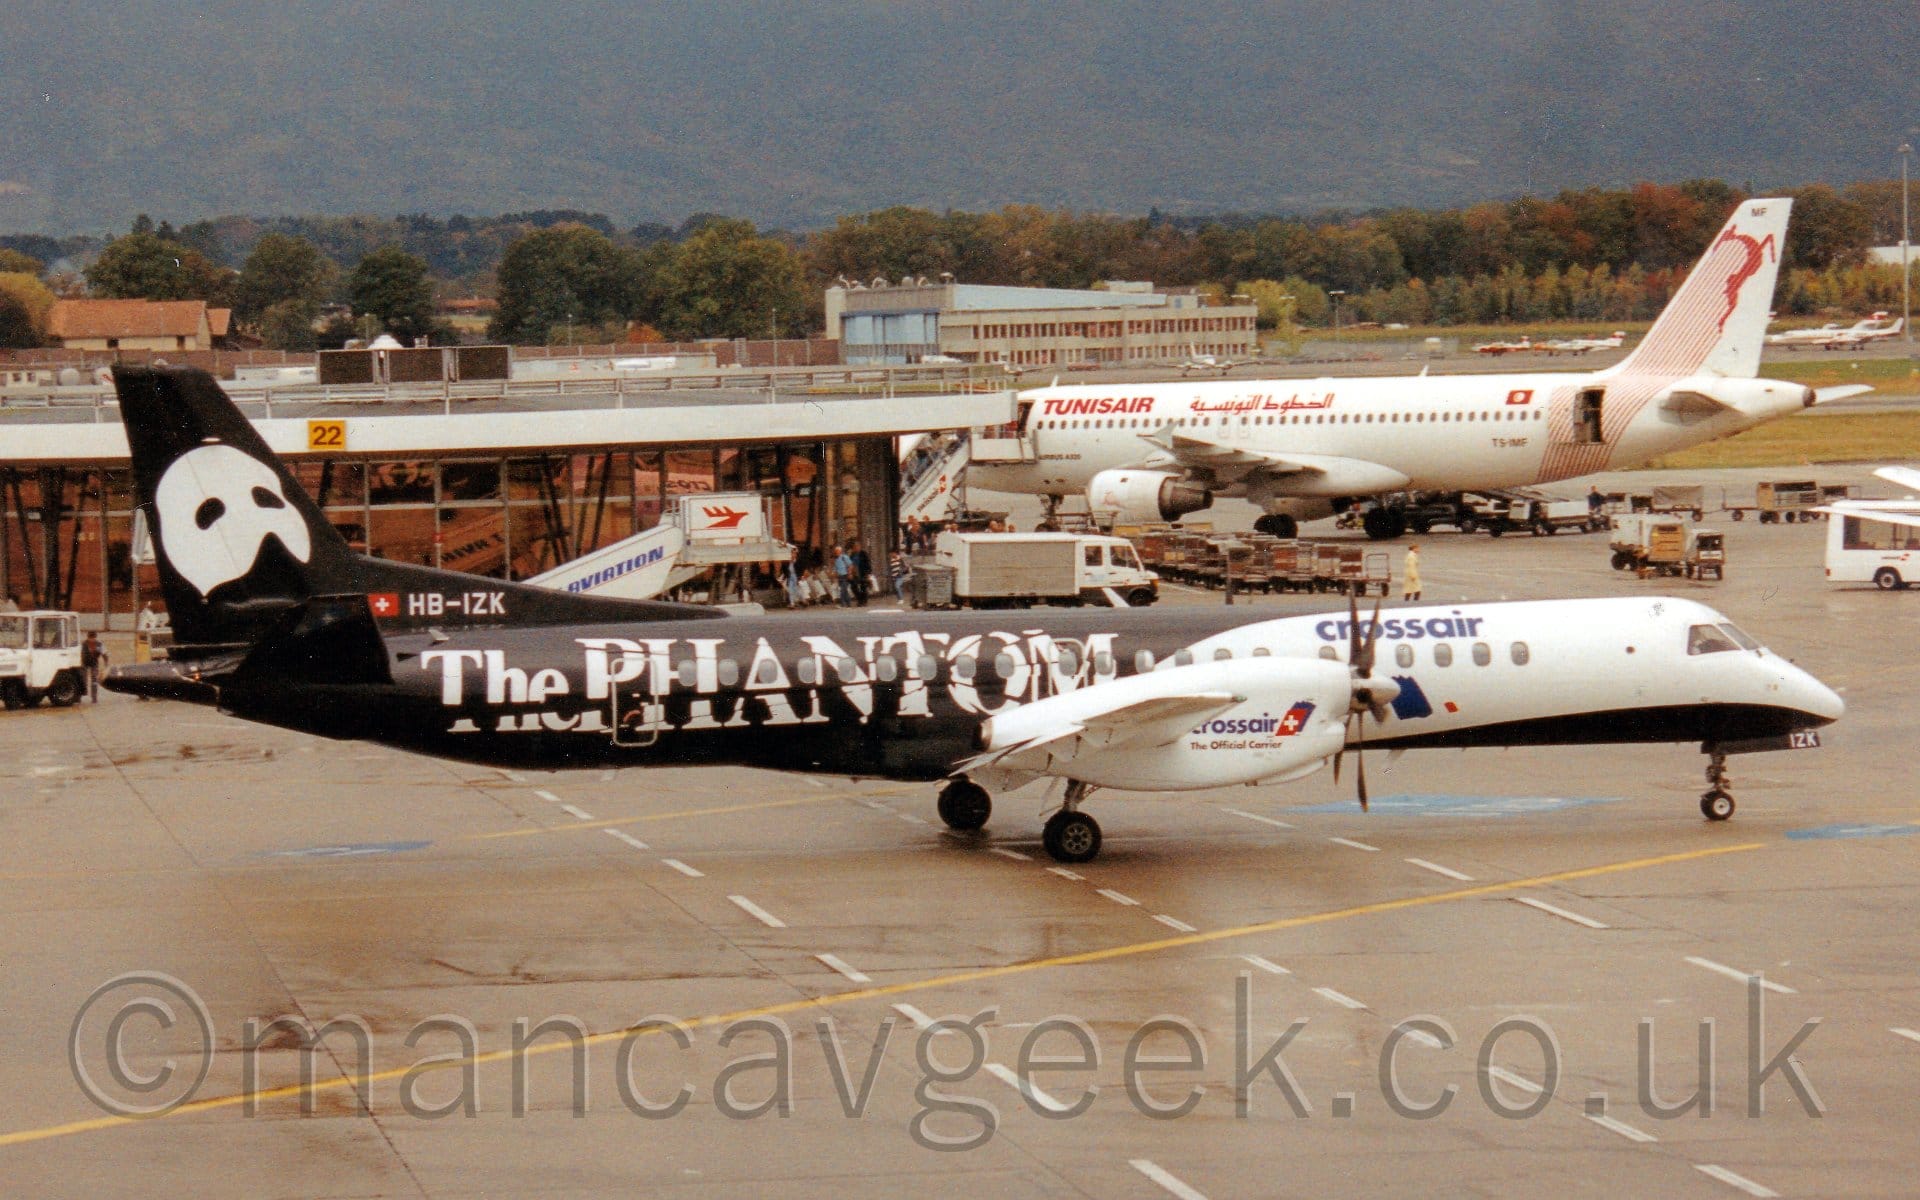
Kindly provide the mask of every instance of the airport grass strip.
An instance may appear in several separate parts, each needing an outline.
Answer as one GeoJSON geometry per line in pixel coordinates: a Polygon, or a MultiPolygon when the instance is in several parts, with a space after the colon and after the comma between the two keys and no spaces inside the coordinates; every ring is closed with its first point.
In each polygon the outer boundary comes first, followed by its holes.
{"type": "MultiPolygon", "coordinates": [[[[1222,929],[1188,934],[848,991],[689,1019],[681,1023],[689,1030],[981,982],[1045,970],[1110,961],[1339,921],[1460,901],[1762,849],[1765,843],[1751,842],[1621,861],[1435,893],[1383,901],[1222,929]]],[[[460,1059],[449,1058],[350,1077],[287,1085],[187,1102],[165,1112],[145,1117],[110,1115],[0,1134],[0,1148],[92,1132],[176,1116],[190,1115],[325,1092],[350,1091],[379,1082],[397,1082],[426,1069],[464,1068],[571,1050],[577,1044],[594,1045],[659,1033],[658,1025],[631,1027],[590,1035],[582,1043],[546,1042],[519,1050],[495,1050],[460,1059]]]]}

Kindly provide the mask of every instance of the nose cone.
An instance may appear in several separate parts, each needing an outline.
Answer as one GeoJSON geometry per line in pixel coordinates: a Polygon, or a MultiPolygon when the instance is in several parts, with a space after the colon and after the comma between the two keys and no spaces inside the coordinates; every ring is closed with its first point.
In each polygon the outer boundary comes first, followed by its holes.
{"type": "Polygon", "coordinates": [[[1781,691],[1786,704],[1803,717],[1802,727],[1809,728],[1829,724],[1839,719],[1845,712],[1845,701],[1834,691],[1815,677],[1793,665],[1782,663],[1781,691]]]}

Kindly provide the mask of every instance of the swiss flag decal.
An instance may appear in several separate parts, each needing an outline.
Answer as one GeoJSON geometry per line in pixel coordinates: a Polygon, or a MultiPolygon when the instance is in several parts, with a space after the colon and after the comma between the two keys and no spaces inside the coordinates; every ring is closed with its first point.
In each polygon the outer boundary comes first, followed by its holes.
{"type": "Polygon", "coordinates": [[[398,593],[370,593],[367,597],[370,609],[376,618],[396,616],[400,611],[400,603],[398,593]]]}

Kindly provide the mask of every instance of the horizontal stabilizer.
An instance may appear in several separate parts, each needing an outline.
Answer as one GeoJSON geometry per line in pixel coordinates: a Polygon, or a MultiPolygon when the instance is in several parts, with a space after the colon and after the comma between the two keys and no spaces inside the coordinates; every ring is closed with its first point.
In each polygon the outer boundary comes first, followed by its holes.
{"type": "Polygon", "coordinates": [[[1875,469],[1874,475],[1904,487],[1920,490],[1920,470],[1898,466],[1886,466],[1875,469]]]}
{"type": "Polygon", "coordinates": [[[279,625],[258,642],[240,665],[240,676],[268,676],[292,682],[330,684],[376,685],[392,683],[390,657],[364,593],[315,597],[286,614],[279,625]]]}
{"type": "Polygon", "coordinates": [[[1842,385],[1817,389],[1815,390],[1815,405],[1836,401],[1871,392],[1876,389],[1868,385],[1842,385]]]}

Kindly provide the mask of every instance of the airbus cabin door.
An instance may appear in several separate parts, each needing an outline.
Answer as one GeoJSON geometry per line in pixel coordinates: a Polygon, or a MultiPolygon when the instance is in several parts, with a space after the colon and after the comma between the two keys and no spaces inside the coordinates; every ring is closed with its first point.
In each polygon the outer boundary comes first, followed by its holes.
{"type": "Polygon", "coordinates": [[[1576,394],[1571,442],[1575,444],[1598,444],[1603,441],[1602,430],[1603,404],[1605,389],[1601,387],[1582,389],[1576,394]]]}

